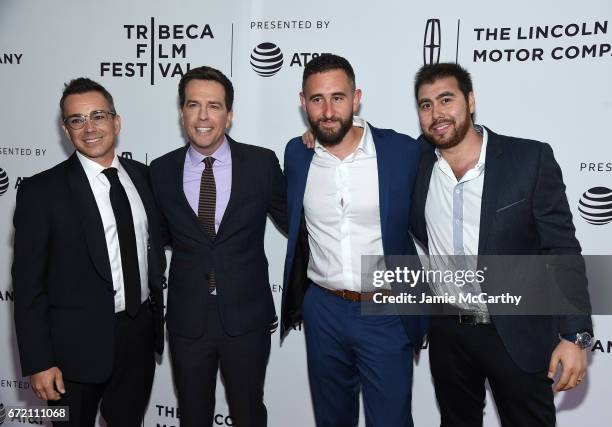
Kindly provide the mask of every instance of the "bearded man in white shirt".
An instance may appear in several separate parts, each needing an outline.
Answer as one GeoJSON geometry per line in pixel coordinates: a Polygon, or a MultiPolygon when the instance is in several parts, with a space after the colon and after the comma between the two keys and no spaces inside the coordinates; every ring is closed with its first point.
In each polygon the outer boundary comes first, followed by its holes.
{"type": "Polygon", "coordinates": [[[409,234],[410,200],[419,156],[418,147],[412,138],[387,129],[377,129],[356,115],[362,92],[356,88],[354,71],[346,59],[333,54],[323,54],[309,62],[304,69],[301,102],[316,139],[314,151],[303,144],[300,136],[287,143],[285,154],[289,231],[283,290],[282,335],[303,319],[306,340],[310,386],[317,426],[352,426],[357,424],[359,409],[359,390],[363,393],[366,424],[370,426],[412,426],[411,407],[411,387],[414,349],[419,348],[428,320],[417,316],[379,315],[362,315],[361,302],[371,302],[374,293],[361,288],[361,255],[416,255],[416,249],[409,234]]]}

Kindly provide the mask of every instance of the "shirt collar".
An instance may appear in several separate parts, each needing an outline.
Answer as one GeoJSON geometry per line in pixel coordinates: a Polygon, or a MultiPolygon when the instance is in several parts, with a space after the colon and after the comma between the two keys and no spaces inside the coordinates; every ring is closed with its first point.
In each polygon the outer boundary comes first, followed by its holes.
{"type": "MultiPolygon", "coordinates": [[[[474,123],[474,128],[476,132],[480,134],[483,138],[479,158],[477,162],[473,169],[480,170],[484,168],[486,156],[486,152],[488,140],[488,133],[485,127],[474,123]]],[[[438,148],[434,149],[438,160],[442,159],[442,154],[438,148]]]]}
{"type": "MultiPolygon", "coordinates": [[[[231,164],[231,151],[227,137],[224,136],[223,141],[216,151],[211,155],[215,160],[215,164],[231,164]]],[[[199,152],[190,145],[187,151],[187,157],[190,162],[194,166],[202,162],[206,156],[199,152]]]]}
{"type": "Polygon", "coordinates": [[[482,135],[483,139],[479,158],[474,168],[478,170],[484,168],[485,163],[487,146],[488,140],[488,134],[486,128],[480,125],[475,125],[474,127],[477,132],[482,135]]]}
{"type": "MultiPolygon", "coordinates": [[[[76,151],[77,158],[78,158],[85,172],[87,177],[90,182],[99,176],[106,167],[105,167],[81,154],[80,152],[76,151]]],[[[117,169],[120,174],[125,173],[123,167],[119,161],[117,156],[114,156],[111,165],[108,167],[113,167],[117,169]]]]}
{"type": "MultiPolygon", "coordinates": [[[[353,126],[360,127],[364,129],[362,136],[358,145],[355,152],[361,151],[367,155],[371,155],[375,153],[374,143],[370,133],[369,127],[366,120],[358,116],[353,116],[353,126]]],[[[319,154],[329,151],[317,140],[315,140],[315,152],[319,154]]]]}

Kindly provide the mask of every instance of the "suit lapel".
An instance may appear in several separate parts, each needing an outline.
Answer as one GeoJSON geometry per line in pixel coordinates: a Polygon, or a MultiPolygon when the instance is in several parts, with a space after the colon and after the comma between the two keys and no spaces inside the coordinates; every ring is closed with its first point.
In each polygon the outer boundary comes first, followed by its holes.
{"type": "Polygon", "coordinates": [[[390,199],[389,195],[391,182],[392,181],[391,172],[393,168],[389,166],[393,163],[393,151],[389,144],[385,144],[384,140],[377,130],[368,124],[374,143],[376,151],[379,194],[380,215],[381,225],[381,233],[383,245],[383,249],[385,253],[391,253],[390,248],[387,247],[388,225],[388,218],[390,207],[390,199]]]}
{"type": "Polygon", "coordinates": [[[298,230],[300,229],[299,223],[302,216],[305,191],[309,171],[313,156],[314,156],[314,150],[304,148],[304,149],[300,151],[301,156],[295,166],[296,177],[294,183],[295,187],[293,191],[292,190],[293,196],[288,202],[290,205],[290,219],[294,226],[293,229],[298,230]]]}
{"type": "Polygon", "coordinates": [[[146,178],[133,167],[134,166],[121,157],[118,159],[129,176],[137,191],[143,204],[148,221],[150,225],[152,220],[151,216],[155,209],[155,205],[150,192],[150,187],[146,181],[146,178]]]}
{"type": "MultiPolygon", "coordinates": [[[[486,243],[490,228],[491,221],[494,216],[497,199],[496,195],[500,185],[502,175],[500,172],[503,165],[501,158],[503,151],[501,144],[496,134],[487,129],[488,134],[487,151],[485,161],[485,172],[481,204],[478,254],[485,254],[486,243]]],[[[427,235],[425,215],[425,209],[429,186],[434,165],[437,160],[433,147],[421,136],[419,140],[423,146],[417,179],[415,186],[414,205],[415,223],[423,243],[427,244],[427,235]]]]}
{"type": "Polygon", "coordinates": [[[237,200],[241,200],[244,192],[249,188],[249,185],[246,172],[247,168],[254,166],[248,164],[241,147],[238,143],[226,135],[226,137],[230,146],[230,152],[232,164],[232,172],[231,170],[232,180],[230,193],[230,197],[219,227],[216,240],[219,240],[222,236],[223,231],[227,228],[227,224],[232,214],[237,208],[237,200]]]}
{"type": "Polygon", "coordinates": [[[503,152],[502,145],[496,134],[487,129],[488,138],[485,162],[485,172],[482,195],[480,219],[478,254],[487,254],[487,240],[490,230],[491,221],[495,214],[495,208],[497,204],[497,194],[499,189],[502,188],[503,168],[502,156],[503,152]]]}
{"type": "Polygon", "coordinates": [[[181,202],[180,204],[180,208],[188,211],[188,215],[191,219],[193,226],[199,230],[198,233],[202,239],[211,240],[200,222],[196,213],[194,212],[185,195],[183,183],[184,166],[189,145],[188,143],[183,149],[177,151],[175,158],[175,166],[174,170],[176,170],[174,186],[179,193],[181,202]]]}
{"type": "Polygon", "coordinates": [[[75,153],[68,159],[68,178],[70,188],[76,208],[77,215],[81,215],[81,223],[91,258],[95,268],[102,279],[106,281],[111,288],[113,285],[110,264],[102,219],[97,204],[86,175],[80,162],[75,153]]]}
{"type": "Polygon", "coordinates": [[[436,154],[431,144],[422,137],[418,139],[421,146],[421,157],[414,189],[414,204],[413,213],[415,217],[413,221],[416,227],[415,233],[425,246],[428,246],[427,236],[427,232],[425,216],[425,209],[433,168],[437,160],[436,154]]]}

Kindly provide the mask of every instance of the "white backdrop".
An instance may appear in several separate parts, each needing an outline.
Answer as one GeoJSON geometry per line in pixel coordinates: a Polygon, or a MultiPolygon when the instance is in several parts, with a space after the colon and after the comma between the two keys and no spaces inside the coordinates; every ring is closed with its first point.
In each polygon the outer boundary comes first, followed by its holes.
{"type": "MultiPolygon", "coordinates": [[[[181,73],[190,66],[211,65],[229,75],[236,89],[232,138],[274,149],[282,163],[285,142],[305,129],[298,96],[304,63],[315,54],[332,51],[348,58],[356,70],[357,84],[364,92],[360,114],[379,127],[393,128],[416,137],[419,132],[412,87],[413,75],[426,58],[460,62],[471,71],[475,85],[477,121],[500,133],[549,141],[562,168],[578,234],[585,254],[610,254],[611,225],[591,225],[578,215],[578,200],[590,187],[612,188],[612,150],[607,125],[612,117],[611,82],[612,4],[607,0],[592,0],[588,2],[517,0],[493,6],[489,1],[458,2],[450,0],[426,3],[387,0],[342,2],[269,0],[220,2],[188,0],[173,3],[157,0],[87,2],[74,0],[0,0],[0,266],[0,405],[35,405],[27,378],[21,377],[12,321],[13,306],[10,267],[12,260],[12,219],[16,189],[20,179],[42,171],[65,159],[73,150],[60,130],[58,101],[65,81],[84,75],[102,83],[113,95],[123,126],[117,150],[145,163],[183,144],[177,109],[177,86],[181,73]],[[249,62],[252,51],[263,42],[279,46],[284,61],[274,76],[260,77],[249,62]]],[[[309,397],[303,334],[294,330],[281,346],[276,331],[268,369],[265,395],[271,426],[309,426],[314,425],[309,397]]],[[[608,425],[610,402],[609,380],[612,375],[612,318],[601,316],[595,319],[597,342],[590,352],[590,371],[579,389],[556,396],[559,426],[608,425]]],[[[178,426],[177,407],[166,351],[157,368],[151,402],[145,418],[145,426],[178,426]]],[[[440,425],[425,349],[415,369],[413,411],[416,426],[440,425]]],[[[265,239],[275,300],[279,309],[286,240],[270,225],[265,239]]],[[[217,390],[217,425],[231,425],[221,381],[217,390]]],[[[493,403],[488,396],[484,425],[499,426],[493,403]]],[[[19,425],[0,418],[0,425],[19,425]]]]}

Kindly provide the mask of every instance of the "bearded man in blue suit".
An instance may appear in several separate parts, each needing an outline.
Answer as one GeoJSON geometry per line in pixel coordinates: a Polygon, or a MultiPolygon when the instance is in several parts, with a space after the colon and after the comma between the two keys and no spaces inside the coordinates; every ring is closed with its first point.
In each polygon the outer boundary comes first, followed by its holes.
{"type": "Polygon", "coordinates": [[[310,386],[317,426],[352,426],[357,424],[359,411],[359,388],[362,390],[367,426],[412,426],[411,407],[411,387],[414,349],[419,348],[427,325],[426,317],[411,317],[392,314],[371,316],[361,314],[361,302],[371,302],[373,293],[361,288],[361,255],[416,255],[416,250],[409,233],[411,196],[419,159],[419,148],[413,139],[392,130],[377,129],[355,115],[359,106],[362,91],[356,89],[353,69],[347,60],[336,55],[324,54],[310,61],[304,69],[301,102],[316,139],[314,150],[308,149],[299,137],[289,141],[285,153],[285,170],[287,182],[289,232],[284,278],[281,327],[283,335],[303,319],[306,339],[310,386]]]}

